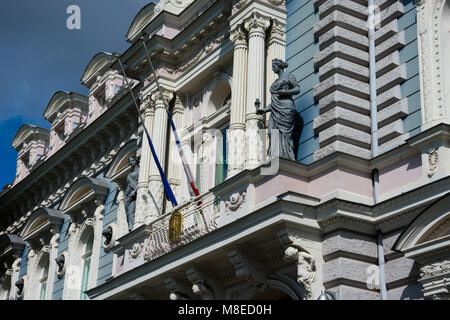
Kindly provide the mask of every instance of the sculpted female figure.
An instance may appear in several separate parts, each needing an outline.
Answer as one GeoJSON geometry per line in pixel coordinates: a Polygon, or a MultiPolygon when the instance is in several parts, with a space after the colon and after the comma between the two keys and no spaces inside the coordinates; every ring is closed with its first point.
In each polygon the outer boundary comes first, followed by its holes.
{"type": "Polygon", "coordinates": [[[131,231],[134,225],[134,220],[136,205],[137,189],[139,174],[139,168],[137,160],[134,156],[129,156],[128,161],[132,169],[128,175],[126,181],[127,181],[125,193],[125,207],[129,229],[131,231]]]}
{"type": "Polygon", "coordinates": [[[296,120],[298,116],[294,102],[293,96],[300,93],[300,87],[297,81],[293,75],[284,70],[288,67],[287,63],[279,59],[274,59],[272,62],[272,70],[278,75],[278,79],[272,84],[270,89],[271,95],[271,104],[265,109],[261,110],[257,110],[257,113],[262,114],[270,111],[271,113],[269,120],[268,131],[271,142],[271,146],[270,155],[275,151],[271,149],[277,141],[272,141],[272,130],[279,130],[279,157],[295,160],[294,145],[294,138],[295,130],[297,127],[296,120]]]}

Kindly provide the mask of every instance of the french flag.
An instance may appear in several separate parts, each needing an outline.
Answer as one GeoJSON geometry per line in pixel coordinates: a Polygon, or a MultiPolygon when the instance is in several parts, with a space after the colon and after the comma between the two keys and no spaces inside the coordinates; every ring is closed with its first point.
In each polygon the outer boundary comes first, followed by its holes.
{"type": "Polygon", "coordinates": [[[167,200],[171,201],[171,202],[174,207],[178,206],[178,204],[174,194],[172,190],[165,174],[162,168],[155,150],[152,141],[148,132],[144,124],[144,128],[150,148],[154,159],[160,174],[163,183],[165,195],[167,200]]]}
{"type": "Polygon", "coordinates": [[[174,136],[179,153],[180,156],[182,161],[183,167],[187,177],[190,186],[189,190],[191,197],[198,196],[200,195],[198,188],[196,186],[195,180],[193,175],[188,164],[184,155],[184,152],[180,142],[178,136],[174,123],[170,114],[168,110],[166,108],[166,110],[171,127],[174,134],[174,136]]]}

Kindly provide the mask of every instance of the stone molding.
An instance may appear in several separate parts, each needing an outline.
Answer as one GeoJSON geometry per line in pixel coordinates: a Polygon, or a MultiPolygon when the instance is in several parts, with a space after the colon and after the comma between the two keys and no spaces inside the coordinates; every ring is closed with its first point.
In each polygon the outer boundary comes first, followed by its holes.
{"type": "Polygon", "coordinates": [[[450,102],[444,96],[444,79],[442,71],[441,33],[440,29],[443,9],[445,5],[446,0],[438,0],[436,1],[421,1],[417,3],[417,20],[419,51],[419,62],[421,90],[422,121],[425,125],[436,120],[444,119],[449,116],[446,113],[444,106],[450,102]]]}

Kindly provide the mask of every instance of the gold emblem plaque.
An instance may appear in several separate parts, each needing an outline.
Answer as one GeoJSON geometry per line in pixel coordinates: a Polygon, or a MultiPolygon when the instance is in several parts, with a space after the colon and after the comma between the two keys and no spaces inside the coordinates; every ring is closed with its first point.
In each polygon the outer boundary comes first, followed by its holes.
{"type": "Polygon", "coordinates": [[[180,211],[176,210],[171,216],[169,222],[168,238],[170,243],[173,243],[178,241],[182,232],[183,226],[183,217],[180,211]]]}

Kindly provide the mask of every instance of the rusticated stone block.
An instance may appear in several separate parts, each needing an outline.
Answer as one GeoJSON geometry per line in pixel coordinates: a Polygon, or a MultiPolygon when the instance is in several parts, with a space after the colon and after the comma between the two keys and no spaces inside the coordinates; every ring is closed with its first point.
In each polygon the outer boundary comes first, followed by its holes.
{"type": "Polygon", "coordinates": [[[367,133],[338,123],[324,130],[319,133],[319,144],[321,148],[329,144],[335,140],[340,140],[363,148],[370,149],[371,135],[367,133]]]}
{"type": "Polygon", "coordinates": [[[389,124],[378,130],[379,143],[380,145],[399,136],[403,134],[403,125],[402,120],[399,119],[389,124]]]}
{"type": "Polygon", "coordinates": [[[330,30],[319,37],[320,50],[323,50],[334,42],[339,42],[363,51],[368,51],[369,42],[367,37],[363,35],[354,32],[339,26],[335,26],[330,30]]]}
{"type": "Polygon", "coordinates": [[[406,65],[404,64],[396,68],[390,72],[377,79],[377,94],[380,94],[397,85],[403,82],[407,79],[407,76],[406,65]]]}
{"type": "Polygon", "coordinates": [[[417,263],[412,259],[404,257],[400,257],[400,258],[389,261],[386,262],[385,267],[385,276],[387,285],[399,281],[411,278],[417,277],[419,272],[419,267],[417,263]]]}
{"type": "Polygon", "coordinates": [[[390,233],[383,235],[383,248],[385,256],[388,256],[393,255],[398,256],[400,253],[397,252],[392,250],[393,247],[395,243],[400,235],[402,230],[397,230],[390,233]]]}
{"type": "Polygon", "coordinates": [[[360,4],[356,2],[349,0],[328,0],[323,3],[319,8],[319,13],[320,19],[322,19],[332,12],[337,10],[343,12],[360,19],[367,21],[368,16],[368,12],[367,7],[360,4]]]}
{"type": "Polygon", "coordinates": [[[399,30],[398,29],[398,22],[399,21],[395,20],[389,23],[382,28],[376,31],[375,36],[375,45],[378,45],[389,38],[397,34],[399,30]]]}
{"type": "Polygon", "coordinates": [[[379,154],[381,154],[391,150],[405,143],[405,137],[402,135],[401,135],[380,145],[378,150],[379,154]]]}
{"type": "Polygon", "coordinates": [[[318,53],[314,58],[314,64],[316,69],[318,69],[329,61],[337,57],[343,59],[344,59],[363,66],[368,67],[369,63],[368,64],[369,57],[368,52],[363,51],[352,47],[342,43],[334,42],[333,44],[318,53]]]}
{"type": "Polygon", "coordinates": [[[319,104],[319,112],[322,114],[333,108],[337,106],[354,111],[355,112],[360,113],[366,115],[370,115],[370,103],[368,100],[359,98],[340,91],[336,91],[320,99],[319,104]]]}
{"type": "Polygon", "coordinates": [[[314,35],[316,40],[324,33],[328,31],[335,26],[340,26],[344,28],[348,29],[354,32],[367,36],[368,34],[368,28],[366,20],[362,20],[351,15],[338,11],[334,11],[322,19],[314,25],[314,35]]]}
{"type": "Polygon", "coordinates": [[[347,254],[353,255],[360,260],[374,260],[376,263],[377,255],[377,246],[375,238],[358,233],[345,230],[337,230],[323,237],[322,247],[324,259],[333,258],[344,253],[347,254]]]}
{"type": "Polygon", "coordinates": [[[390,105],[399,101],[402,99],[400,85],[398,85],[394,87],[379,95],[377,95],[377,107],[378,111],[379,111],[385,108],[390,105]]]}
{"type": "Polygon", "coordinates": [[[314,87],[314,93],[315,99],[319,99],[329,94],[334,91],[340,91],[365,99],[369,99],[369,84],[338,74],[334,74],[334,75],[314,87]]]}
{"type": "Polygon", "coordinates": [[[395,20],[403,15],[404,11],[404,6],[402,2],[400,1],[395,1],[393,4],[386,8],[381,11],[380,15],[381,15],[380,19],[381,27],[385,26],[386,25],[392,21],[395,20]]]}
{"type": "Polygon", "coordinates": [[[405,39],[404,31],[401,32],[396,34],[383,42],[375,48],[376,56],[376,61],[378,61],[382,59],[388,55],[404,47],[406,42],[405,39]]]}
{"type": "Polygon", "coordinates": [[[340,281],[348,280],[354,282],[358,282],[361,286],[365,286],[368,282],[368,278],[373,275],[372,269],[374,265],[370,263],[360,261],[346,258],[338,258],[333,260],[326,262],[323,267],[323,280],[324,284],[337,281],[341,283],[340,281]]]}
{"type": "Polygon", "coordinates": [[[345,285],[340,285],[335,287],[327,289],[333,291],[337,291],[339,294],[339,300],[380,300],[380,296],[379,292],[366,290],[345,285]]]}
{"type": "Polygon", "coordinates": [[[353,155],[354,156],[366,159],[370,159],[371,155],[371,151],[367,149],[363,148],[341,141],[334,141],[334,142],[322,148],[314,153],[314,159],[315,161],[323,158],[335,152],[340,152],[353,155]]]}
{"type": "Polygon", "coordinates": [[[380,77],[384,75],[390,71],[396,68],[400,65],[400,56],[398,51],[396,51],[376,63],[376,77],[380,77]]]}
{"type": "Polygon", "coordinates": [[[348,77],[356,79],[363,82],[369,82],[369,72],[368,68],[352,62],[338,58],[334,58],[319,69],[319,76],[321,81],[331,76],[336,73],[344,75],[348,77]]]}
{"type": "Polygon", "coordinates": [[[374,5],[378,7],[380,10],[384,10],[384,9],[398,1],[399,0],[374,0],[374,5]]]}
{"type": "Polygon", "coordinates": [[[315,133],[325,129],[337,123],[340,123],[347,126],[366,132],[370,132],[371,124],[370,117],[356,112],[339,107],[336,107],[314,119],[314,129],[315,133]]]}
{"type": "Polygon", "coordinates": [[[389,106],[378,112],[378,128],[381,128],[388,124],[404,117],[408,114],[408,100],[405,98],[396,103],[389,106]]]}

